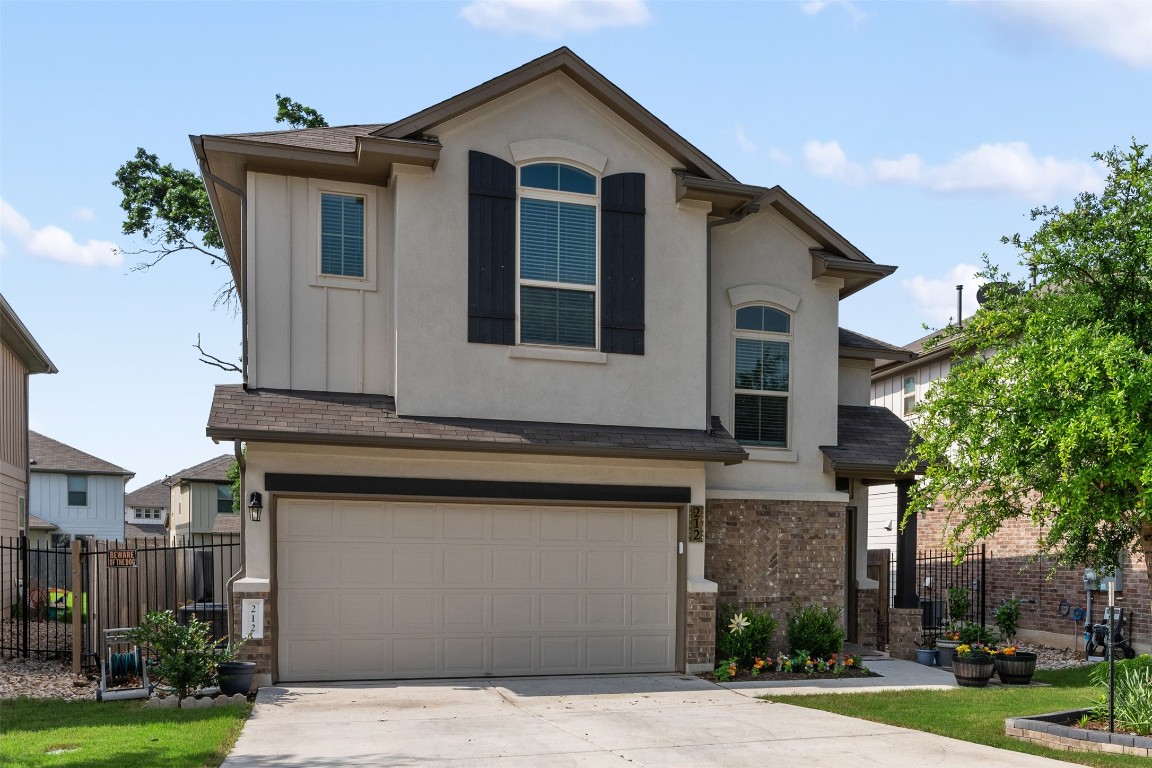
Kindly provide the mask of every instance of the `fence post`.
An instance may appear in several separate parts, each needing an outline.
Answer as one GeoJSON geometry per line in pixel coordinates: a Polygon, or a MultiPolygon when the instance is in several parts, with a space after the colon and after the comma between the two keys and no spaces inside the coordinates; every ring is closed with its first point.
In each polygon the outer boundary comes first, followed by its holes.
{"type": "Polygon", "coordinates": [[[72,612],[72,673],[78,677],[81,673],[83,644],[82,635],[82,620],[86,597],[82,575],[80,541],[74,538],[71,542],[72,612]]]}

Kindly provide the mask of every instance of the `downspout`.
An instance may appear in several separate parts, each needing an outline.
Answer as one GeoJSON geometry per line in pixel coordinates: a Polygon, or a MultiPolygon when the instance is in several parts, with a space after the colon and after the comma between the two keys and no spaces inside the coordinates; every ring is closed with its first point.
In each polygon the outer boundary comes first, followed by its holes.
{"type": "Polygon", "coordinates": [[[713,435],[712,420],[712,347],[713,328],[711,319],[712,301],[712,230],[718,227],[743,221],[749,215],[759,211],[760,202],[765,198],[761,197],[746,204],[730,216],[707,223],[706,246],[706,349],[706,385],[705,428],[709,434],[713,435]]]}
{"type": "Polygon", "coordinates": [[[241,519],[240,554],[239,566],[234,574],[228,579],[226,589],[227,600],[226,613],[228,624],[228,634],[231,642],[232,629],[234,582],[243,577],[245,570],[246,537],[247,519],[244,506],[245,494],[245,475],[246,465],[241,440],[237,439],[233,441],[235,458],[239,468],[240,488],[238,513],[241,519]]]}
{"type": "Polygon", "coordinates": [[[240,283],[237,287],[237,294],[240,306],[242,329],[242,352],[241,363],[242,385],[246,392],[248,388],[248,333],[246,292],[247,282],[246,234],[247,222],[247,199],[246,192],[212,173],[208,169],[206,159],[198,156],[197,160],[203,177],[220,187],[238,196],[241,206],[240,283]]]}

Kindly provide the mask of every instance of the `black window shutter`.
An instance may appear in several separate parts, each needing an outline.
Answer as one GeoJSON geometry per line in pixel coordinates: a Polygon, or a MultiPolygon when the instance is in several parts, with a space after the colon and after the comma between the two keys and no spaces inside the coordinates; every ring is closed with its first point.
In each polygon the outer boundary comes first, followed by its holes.
{"type": "Polygon", "coordinates": [[[602,178],[601,192],[601,348],[602,352],[644,355],[644,255],[645,175],[641,173],[623,173],[602,178]]]}
{"type": "Polygon", "coordinates": [[[513,165],[497,157],[475,151],[469,151],[468,293],[468,342],[514,345],[515,341],[515,220],[516,173],[513,165]]]}

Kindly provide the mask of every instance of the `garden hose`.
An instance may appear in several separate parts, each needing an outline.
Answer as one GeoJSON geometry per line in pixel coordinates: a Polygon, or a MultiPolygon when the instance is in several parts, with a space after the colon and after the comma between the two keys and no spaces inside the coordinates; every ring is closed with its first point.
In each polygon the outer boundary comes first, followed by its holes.
{"type": "Polygon", "coordinates": [[[1058,616],[1062,618],[1068,617],[1071,610],[1071,604],[1066,600],[1061,600],[1057,612],[1058,616]]]}
{"type": "Polygon", "coordinates": [[[121,678],[140,674],[142,669],[140,656],[135,652],[132,651],[124,653],[111,653],[109,659],[109,670],[111,678],[121,678]]]}

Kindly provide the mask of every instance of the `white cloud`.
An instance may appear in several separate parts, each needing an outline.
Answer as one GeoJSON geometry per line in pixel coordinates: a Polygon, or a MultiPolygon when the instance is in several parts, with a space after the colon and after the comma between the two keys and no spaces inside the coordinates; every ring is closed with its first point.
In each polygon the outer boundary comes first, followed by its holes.
{"type": "Polygon", "coordinates": [[[511,32],[524,32],[544,37],[556,37],[567,32],[586,32],[605,27],[616,27],[646,24],[652,19],[645,0],[474,0],[461,10],[461,15],[474,27],[511,32]]]}
{"type": "Polygon", "coordinates": [[[76,220],[89,223],[95,221],[96,217],[94,212],[89,208],[81,206],[75,209],[71,213],[71,217],[76,220]]]}
{"type": "Polygon", "coordinates": [[[755,153],[757,146],[751,139],[749,139],[742,124],[737,123],[735,131],[736,140],[742,151],[749,154],[755,153]]]}
{"type": "Polygon", "coordinates": [[[806,167],[818,175],[829,177],[849,183],[863,183],[866,179],[866,172],[859,164],[850,162],[837,141],[821,142],[812,140],[805,143],[803,147],[803,154],[806,167]]]}
{"type": "MultiPolygon", "coordinates": [[[[0,233],[10,235],[20,242],[24,251],[30,255],[50,260],[85,266],[119,266],[124,261],[116,243],[104,241],[90,240],[82,244],[77,242],[71,233],[52,224],[39,228],[32,227],[29,221],[4,200],[0,199],[0,233]]],[[[9,254],[6,243],[2,253],[9,254]]]]}
{"type": "Polygon", "coordinates": [[[865,18],[866,14],[862,11],[850,0],[809,0],[801,3],[801,8],[804,13],[808,15],[816,15],[831,7],[836,7],[840,8],[849,14],[853,22],[858,22],[865,18]]]}
{"type": "Polygon", "coordinates": [[[1152,68],[1152,4],[1144,0],[1063,0],[1058,2],[966,2],[965,5],[998,19],[1040,29],[1070,45],[1097,50],[1136,68],[1152,68]]]}
{"type": "Polygon", "coordinates": [[[906,184],[941,193],[970,192],[1003,192],[1019,195],[1034,201],[1048,201],[1058,196],[1085,191],[1101,192],[1105,183],[1099,167],[1086,162],[1060,160],[1050,156],[1036,157],[1025,142],[984,143],[975,149],[959,153],[949,162],[934,166],[927,165],[918,155],[910,153],[895,159],[874,159],[867,168],[850,160],[836,141],[823,142],[809,141],[804,146],[806,165],[813,173],[855,184],[871,181],[906,184]]]}
{"type": "Polygon", "coordinates": [[[964,313],[966,317],[974,313],[977,307],[976,300],[976,291],[985,281],[974,276],[981,268],[970,264],[960,263],[941,278],[930,278],[920,275],[900,281],[905,293],[911,297],[916,311],[923,322],[935,327],[943,326],[951,320],[956,319],[957,299],[956,285],[964,285],[963,297],[964,313]]]}

